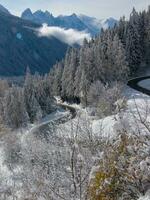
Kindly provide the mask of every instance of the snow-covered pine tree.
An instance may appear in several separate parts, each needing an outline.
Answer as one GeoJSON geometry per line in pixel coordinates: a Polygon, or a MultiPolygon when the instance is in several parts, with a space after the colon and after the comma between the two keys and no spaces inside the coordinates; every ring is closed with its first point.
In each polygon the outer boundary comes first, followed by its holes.
{"type": "Polygon", "coordinates": [[[116,28],[116,32],[118,35],[121,41],[125,48],[126,43],[127,31],[128,22],[126,21],[125,16],[124,16],[120,18],[118,26],[116,28]]]}
{"type": "Polygon", "coordinates": [[[62,86],[61,85],[61,79],[63,71],[64,65],[63,61],[61,62],[55,63],[57,64],[53,67],[54,73],[54,75],[53,80],[54,78],[53,83],[53,85],[52,90],[53,88],[53,93],[55,96],[59,96],[61,93],[62,86]]]}
{"type": "Polygon", "coordinates": [[[79,64],[79,60],[78,53],[77,49],[72,48],[70,54],[70,62],[68,68],[68,77],[67,75],[65,82],[66,80],[67,85],[66,92],[67,96],[72,99],[74,98],[75,87],[74,83],[75,79],[75,76],[76,70],[79,64]]]}
{"type": "Polygon", "coordinates": [[[26,111],[25,105],[23,92],[22,88],[17,87],[13,86],[6,92],[6,94],[4,98],[4,116],[6,125],[8,125],[8,127],[15,128],[17,128],[22,127],[26,125],[28,121],[29,120],[28,115],[26,111]]]}
{"type": "Polygon", "coordinates": [[[35,89],[34,84],[33,77],[30,73],[29,70],[26,75],[24,86],[24,97],[26,109],[27,112],[30,120],[32,124],[35,120],[36,120],[40,118],[42,116],[42,112],[39,104],[35,96],[35,89]]]}
{"type": "Polygon", "coordinates": [[[140,25],[139,16],[135,9],[133,9],[132,14],[131,12],[130,19],[128,25],[127,35],[126,42],[126,52],[127,60],[129,64],[131,74],[133,74],[139,67],[141,63],[142,51],[141,53],[140,32],[140,25]]]}
{"type": "Polygon", "coordinates": [[[68,81],[67,83],[66,78],[70,75],[69,72],[70,58],[70,53],[68,52],[70,52],[69,48],[68,50],[65,57],[64,62],[64,67],[61,80],[62,84],[62,88],[61,95],[63,98],[67,97],[66,90],[68,86],[69,88],[68,83],[68,81]]]}
{"type": "Polygon", "coordinates": [[[125,51],[123,45],[119,39],[118,35],[115,35],[112,42],[112,50],[111,48],[112,54],[112,60],[113,58],[112,67],[112,73],[111,71],[112,76],[111,80],[114,81],[122,81],[127,79],[129,71],[128,65],[126,59],[125,51]]]}
{"type": "Polygon", "coordinates": [[[148,11],[146,12],[143,11],[144,14],[142,15],[146,16],[144,18],[144,51],[145,49],[144,56],[145,64],[148,65],[150,64],[150,5],[148,8],[148,11]]]}

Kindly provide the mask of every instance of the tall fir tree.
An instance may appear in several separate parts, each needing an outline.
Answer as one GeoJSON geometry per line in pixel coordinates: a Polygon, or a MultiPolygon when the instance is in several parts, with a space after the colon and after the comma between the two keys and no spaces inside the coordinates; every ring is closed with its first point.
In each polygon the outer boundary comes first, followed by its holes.
{"type": "Polygon", "coordinates": [[[126,44],[126,51],[127,61],[128,61],[131,73],[132,74],[134,74],[139,67],[141,63],[142,54],[141,45],[140,27],[140,23],[139,16],[135,9],[133,9],[132,14],[131,12],[130,19],[128,25],[127,35],[126,44]]]}

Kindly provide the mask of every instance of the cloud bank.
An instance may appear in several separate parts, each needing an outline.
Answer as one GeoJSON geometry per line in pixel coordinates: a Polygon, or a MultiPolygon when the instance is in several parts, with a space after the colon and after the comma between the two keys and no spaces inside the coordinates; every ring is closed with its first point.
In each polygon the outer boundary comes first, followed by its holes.
{"type": "Polygon", "coordinates": [[[91,38],[90,34],[85,32],[86,31],[79,31],[72,29],[66,29],[58,27],[52,26],[50,27],[46,25],[48,24],[43,24],[43,26],[42,27],[38,29],[38,36],[43,37],[43,36],[47,37],[51,37],[53,36],[61,41],[70,45],[77,44],[82,45],[85,38],[88,40],[92,39],[91,38]]]}

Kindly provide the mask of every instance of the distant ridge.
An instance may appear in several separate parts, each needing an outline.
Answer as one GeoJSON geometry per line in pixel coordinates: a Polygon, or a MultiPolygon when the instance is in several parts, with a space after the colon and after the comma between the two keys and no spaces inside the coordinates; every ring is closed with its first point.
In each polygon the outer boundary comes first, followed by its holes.
{"type": "Polygon", "coordinates": [[[41,24],[45,23],[49,25],[50,26],[56,26],[67,29],[71,29],[69,28],[75,29],[79,31],[85,31],[89,32],[93,36],[99,33],[100,33],[101,29],[111,28],[115,26],[118,22],[118,21],[113,18],[109,18],[105,20],[100,20],[93,17],[91,17],[84,15],[77,15],[74,13],[71,15],[67,16],[63,15],[59,15],[58,17],[54,17],[51,13],[47,11],[37,10],[36,12],[32,13],[31,9],[29,8],[22,13],[21,18],[24,19],[29,20],[36,23],[41,24]]]}

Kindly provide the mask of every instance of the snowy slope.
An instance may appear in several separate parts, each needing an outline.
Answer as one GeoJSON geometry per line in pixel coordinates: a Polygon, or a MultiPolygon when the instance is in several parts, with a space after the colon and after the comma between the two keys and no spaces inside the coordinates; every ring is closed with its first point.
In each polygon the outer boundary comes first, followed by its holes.
{"type": "Polygon", "coordinates": [[[96,19],[98,18],[91,17],[84,15],[80,14],[82,15],[78,15],[79,19],[90,29],[94,31],[93,32],[96,34],[99,33],[102,27],[102,25],[101,20],[96,19]]]}
{"type": "MultiPolygon", "coordinates": [[[[22,146],[23,148],[26,144],[26,141],[30,140],[30,136],[31,138],[33,134],[37,130],[44,125],[48,125],[50,122],[54,122],[65,117],[69,116],[71,114],[67,111],[65,111],[61,110],[63,111],[58,111],[54,112],[42,119],[37,123],[31,125],[30,124],[28,128],[24,129],[25,128],[16,130],[14,132],[10,133],[11,134],[19,139],[20,143],[22,146]]],[[[5,161],[6,161],[6,157],[4,147],[5,145],[3,140],[1,140],[0,145],[0,176],[2,181],[3,179],[3,183],[7,182],[7,185],[11,185],[13,181],[13,176],[15,175],[19,177],[20,176],[21,178],[22,169],[21,165],[16,166],[16,168],[10,170],[7,165],[5,161]]],[[[0,191],[2,191],[3,186],[5,189],[5,185],[1,184],[0,185],[0,191]]],[[[9,134],[3,137],[5,137],[5,139],[10,137],[10,135],[9,134]]],[[[16,182],[16,183],[20,184],[17,182],[16,182]]]]}
{"type": "MultiPolygon", "coordinates": [[[[63,137],[75,137],[76,132],[79,132],[79,135],[80,139],[88,137],[87,132],[93,136],[94,137],[100,137],[113,139],[113,138],[118,136],[118,132],[124,129],[128,130],[129,134],[132,134],[136,132],[140,129],[140,132],[145,135],[149,133],[149,132],[140,122],[140,118],[147,120],[145,121],[150,121],[150,116],[147,116],[147,111],[149,111],[150,109],[150,97],[132,89],[127,86],[124,90],[124,95],[126,96],[127,100],[127,106],[126,110],[116,115],[109,116],[102,119],[94,119],[90,116],[89,115],[87,110],[82,108],[79,105],[77,108],[77,116],[75,119],[71,120],[64,124],[60,125],[57,131],[58,135],[62,136],[63,137]],[[137,121],[139,122],[137,125],[137,121]]],[[[148,85],[150,80],[146,80],[148,81],[143,82],[144,85],[148,85]]],[[[74,107],[76,108],[75,104],[74,107]]]]}
{"type": "Polygon", "coordinates": [[[85,15],[80,14],[82,15],[78,15],[79,19],[90,29],[91,29],[96,33],[94,34],[98,34],[101,30],[103,28],[104,30],[109,28],[113,28],[115,25],[116,24],[119,22],[113,18],[104,19],[100,20],[94,17],[90,17],[85,15]]]}
{"type": "MultiPolygon", "coordinates": [[[[123,129],[124,129],[128,130],[130,134],[137,132],[139,128],[142,134],[147,134],[150,132],[149,131],[145,129],[145,128],[140,122],[140,117],[145,120],[148,121],[150,120],[150,116],[147,116],[147,112],[150,108],[148,105],[150,105],[150,97],[139,92],[129,88],[127,86],[124,92],[126,96],[127,100],[127,109],[121,113],[116,115],[110,116],[103,119],[98,120],[94,120],[92,124],[93,130],[93,131],[95,134],[99,134],[100,133],[99,128],[101,125],[101,133],[103,137],[113,138],[113,137],[117,136],[117,133],[123,129]],[[137,125],[137,121],[139,122],[137,125]]],[[[147,80],[145,83],[144,81],[144,85],[146,85],[148,84],[147,80]]]]}

